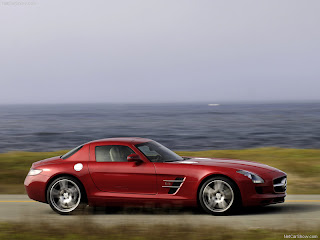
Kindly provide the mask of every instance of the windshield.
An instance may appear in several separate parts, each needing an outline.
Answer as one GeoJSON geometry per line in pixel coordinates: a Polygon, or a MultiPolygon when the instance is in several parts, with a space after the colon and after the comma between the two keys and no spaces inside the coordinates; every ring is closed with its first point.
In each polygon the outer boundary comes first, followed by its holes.
{"type": "Polygon", "coordinates": [[[177,161],[181,161],[184,159],[164,146],[154,141],[149,141],[151,142],[147,142],[135,145],[151,162],[162,162],[177,161]]]}
{"type": "Polygon", "coordinates": [[[83,146],[84,145],[81,145],[73,149],[65,154],[59,157],[62,159],[67,159],[68,158],[80,150],[83,146]]]}

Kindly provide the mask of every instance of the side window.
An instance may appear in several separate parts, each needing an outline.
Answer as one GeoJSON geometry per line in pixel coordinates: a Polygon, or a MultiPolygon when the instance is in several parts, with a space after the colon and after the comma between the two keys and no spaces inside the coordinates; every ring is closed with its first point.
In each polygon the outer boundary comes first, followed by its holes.
{"type": "Polygon", "coordinates": [[[151,157],[151,158],[159,156],[160,154],[148,146],[144,145],[146,146],[139,146],[138,149],[142,151],[147,157],[151,157]]]}
{"type": "Polygon", "coordinates": [[[96,162],[127,162],[127,156],[135,152],[130,148],[126,146],[118,145],[106,145],[104,146],[96,146],[95,148],[95,152],[96,162]]]}

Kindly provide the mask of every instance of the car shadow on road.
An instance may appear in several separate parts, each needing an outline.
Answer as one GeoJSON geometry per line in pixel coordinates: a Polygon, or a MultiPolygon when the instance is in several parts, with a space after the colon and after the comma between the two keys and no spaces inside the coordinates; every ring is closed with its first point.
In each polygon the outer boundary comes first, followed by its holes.
{"type": "MultiPolygon", "coordinates": [[[[167,207],[163,208],[145,207],[128,207],[124,208],[116,207],[87,207],[84,214],[93,215],[104,215],[113,214],[137,215],[185,215],[189,214],[194,215],[207,215],[206,213],[197,208],[186,208],[188,207],[180,208],[175,208],[167,207]]],[[[291,204],[282,204],[272,205],[261,207],[253,207],[243,208],[232,215],[247,215],[270,214],[293,214],[304,213],[309,212],[320,211],[320,204],[313,204],[293,203],[291,204]]]]}

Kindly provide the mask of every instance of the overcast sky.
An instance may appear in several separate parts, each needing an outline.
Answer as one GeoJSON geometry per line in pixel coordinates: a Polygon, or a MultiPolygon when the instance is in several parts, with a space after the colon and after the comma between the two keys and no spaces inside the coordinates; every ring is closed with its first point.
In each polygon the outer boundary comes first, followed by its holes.
{"type": "Polygon", "coordinates": [[[250,0],[221,1],[187,0],[144,0],[114,1],[101,0],[87,1],[0,0],[0,103],[84,103],[107,102],[185,102],[206,101],[212,103],[231,101],[320,101],[320,1],[316,0],[301,1],[287,0],[250,0]]]}

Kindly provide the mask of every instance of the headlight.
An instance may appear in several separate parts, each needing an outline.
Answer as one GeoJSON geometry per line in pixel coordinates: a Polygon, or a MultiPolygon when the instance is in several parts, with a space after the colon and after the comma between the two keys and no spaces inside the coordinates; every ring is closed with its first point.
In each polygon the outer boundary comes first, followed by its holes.
{"type": "Polygon", "coordinates": [[[41,169],[30,169],[29,173],[27,174],[30,176],[32,176],[40,174],[42,171],[41,169]]]}
{"type": "Polygon", "coordinates": [[[259,176],[258,175],[248,171],[242,170],[238,170],[237,173],[239,173],[247,177],[252,180],[253,183],[264,183],[264,180],[259,176]]]}

